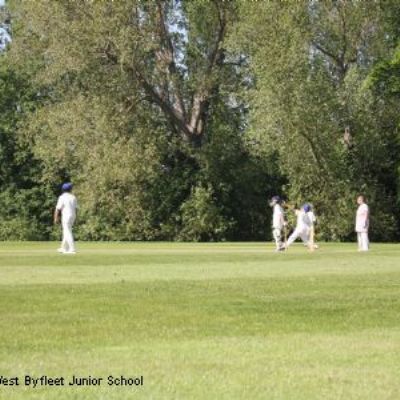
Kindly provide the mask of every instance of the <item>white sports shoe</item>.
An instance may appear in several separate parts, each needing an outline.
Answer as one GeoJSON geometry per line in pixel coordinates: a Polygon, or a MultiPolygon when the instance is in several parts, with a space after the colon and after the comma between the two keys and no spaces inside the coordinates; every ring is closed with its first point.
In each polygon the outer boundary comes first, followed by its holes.
{"type": "Polygon", "coordinates": [[[58,247],[57,252],[61,253],[65,253],[65,250],[63,248],[59,248],[58,247]]]}
{"type": "Polygon", "coordinates": [[[65,251],[64,254],[76,254],[76,251],[65,251]]]}

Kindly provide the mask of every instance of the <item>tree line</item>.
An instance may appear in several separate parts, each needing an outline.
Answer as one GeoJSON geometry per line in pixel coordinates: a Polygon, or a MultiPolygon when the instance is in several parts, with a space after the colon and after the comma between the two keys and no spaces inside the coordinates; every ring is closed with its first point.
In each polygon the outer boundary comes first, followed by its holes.
{"type": "Polygon", "coordinates": [[[267,240],[271,239],[269,198],[277,194],[293,203],[312,202],[319,218],[318,237],[323,240],[352,240],[356,194],[364,193],[371,207],[371,240],[394,241],[400,237],[400,112],[400,2],[393,0],[366,2],[337,0],[324,2],[304,1],[285,2],[201,0],[136,1],[9,0],[0,10],[1,22],[11,38],[0,54],[0,240],[41,240],[57,238],[58,232],[51,224],[51,213],[62,182],[72,180],[80,204],[77,238],[84,240],[179,240],[202,241],[239,240],[267,240]]]}

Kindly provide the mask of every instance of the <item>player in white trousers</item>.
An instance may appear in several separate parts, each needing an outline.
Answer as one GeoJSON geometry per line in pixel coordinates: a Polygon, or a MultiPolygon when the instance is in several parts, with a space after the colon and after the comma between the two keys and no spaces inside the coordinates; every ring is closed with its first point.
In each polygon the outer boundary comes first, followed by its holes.
{"type": "Polygon", "coordinates": [[[302,208],[308,217],[309,221],[309,233],[308,243],[307,244],[305,243],[308,247],[310,251],[315,251],[313,250],[318,249],[318,245],[315,242],[315,231],[316,217],[313,211],[313,208],[311,204],[305,203],[302,208]]]}
{"type": "Polygon", "coordinates": [[[75,246],[73,237],[72,228],[76,218],[77,206],[77,200],[75,196],[71,193],[72,187],[72,183],[64,183],[62,186],[62,194],[63,195],[59,196],[54,214],[54,223],[58,223],[61,215],[62,235],[63,235],[62,240],[61,247],[57,250],[61,253],[68,254],[75,254],[75,246]]]}
{"type": "Polygon", "coordinates": [[[284,213],[283,209],[281,205],[281,200],[279,196],[273,196],[270,202],[270,206],[273,207],[272,227],[272,231],[273,237],[275,241],[276,247],[276,251],[280,251],[284,249],[284,245],[282,241],[282,229],[286,226],[286,222],[284,218],[284,213]]]}
{"type": "Polygon", "coordinates": [[[307,213],[304,209],[304,207],[300,208],[295,207],[295,213],[297,217],[297,221],[295,229],[290,236],[285,246],[286,250],[298,237],[300,237],[304,244],[308,246],[310,237],[310,231],[312,223],[307,213]]]}
{"type": "Polygon", "coordinates": [[[365,201],[364,196],[360,195],[357,198],[357,204],[359,205],[356,213],[355,230],[357,234],[358,247],[358,251],[369,251],[369,240],[368,236],[369,222],[369,208],[365,201]]]}

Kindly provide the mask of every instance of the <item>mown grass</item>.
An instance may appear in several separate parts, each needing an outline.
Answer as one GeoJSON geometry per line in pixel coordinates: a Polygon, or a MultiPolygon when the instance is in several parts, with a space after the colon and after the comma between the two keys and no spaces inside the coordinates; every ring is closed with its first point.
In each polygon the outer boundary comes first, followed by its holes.
{"type": "Polygon", "coordinates": [[[311,255],[299,244],[285,254],[273,253],[271,245],[253,244],[82,243],[76,256],[57,255],[55,243],[0,243],[0,375],[22,379],[24,375],[62,377],[69,380],[73,375],[103,377],[109,376],[144,377],[143,387],[117,387],[104,384],[98,387],[50,387],[0,386],[0,399],[325,399],[400,399],[400,245],[375,245],[368,254],[360,254],[352,244],[328,244],[311,255]]]}

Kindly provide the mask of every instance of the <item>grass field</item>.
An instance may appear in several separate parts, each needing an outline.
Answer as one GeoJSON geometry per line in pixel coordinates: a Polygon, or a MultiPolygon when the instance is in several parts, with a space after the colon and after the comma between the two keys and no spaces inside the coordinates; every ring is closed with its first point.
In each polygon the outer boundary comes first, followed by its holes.
{"type": "Polygon", "coordinates": [[[308,399],[400,399],[400,245],[374,245],[369,254],[358,253],[354,244],[329,244],[312,254],[299,244],[286,253],[273,253],[271,244],[79,243],[77,255],[60,255],[56,253],[57,243],[0,243],[0,377],[19,378],[19,386],[0,385],[0,399],[308,399]],[[24,376],[39,377],[65,378],[65,386],[24,386],[24,376]],[[108,386],[107,376],[129,378],[143,376],[143,386],[108,386]],[[69,386],[68,381],[74,377],[103,377],[100,386],[69,386]]]}

